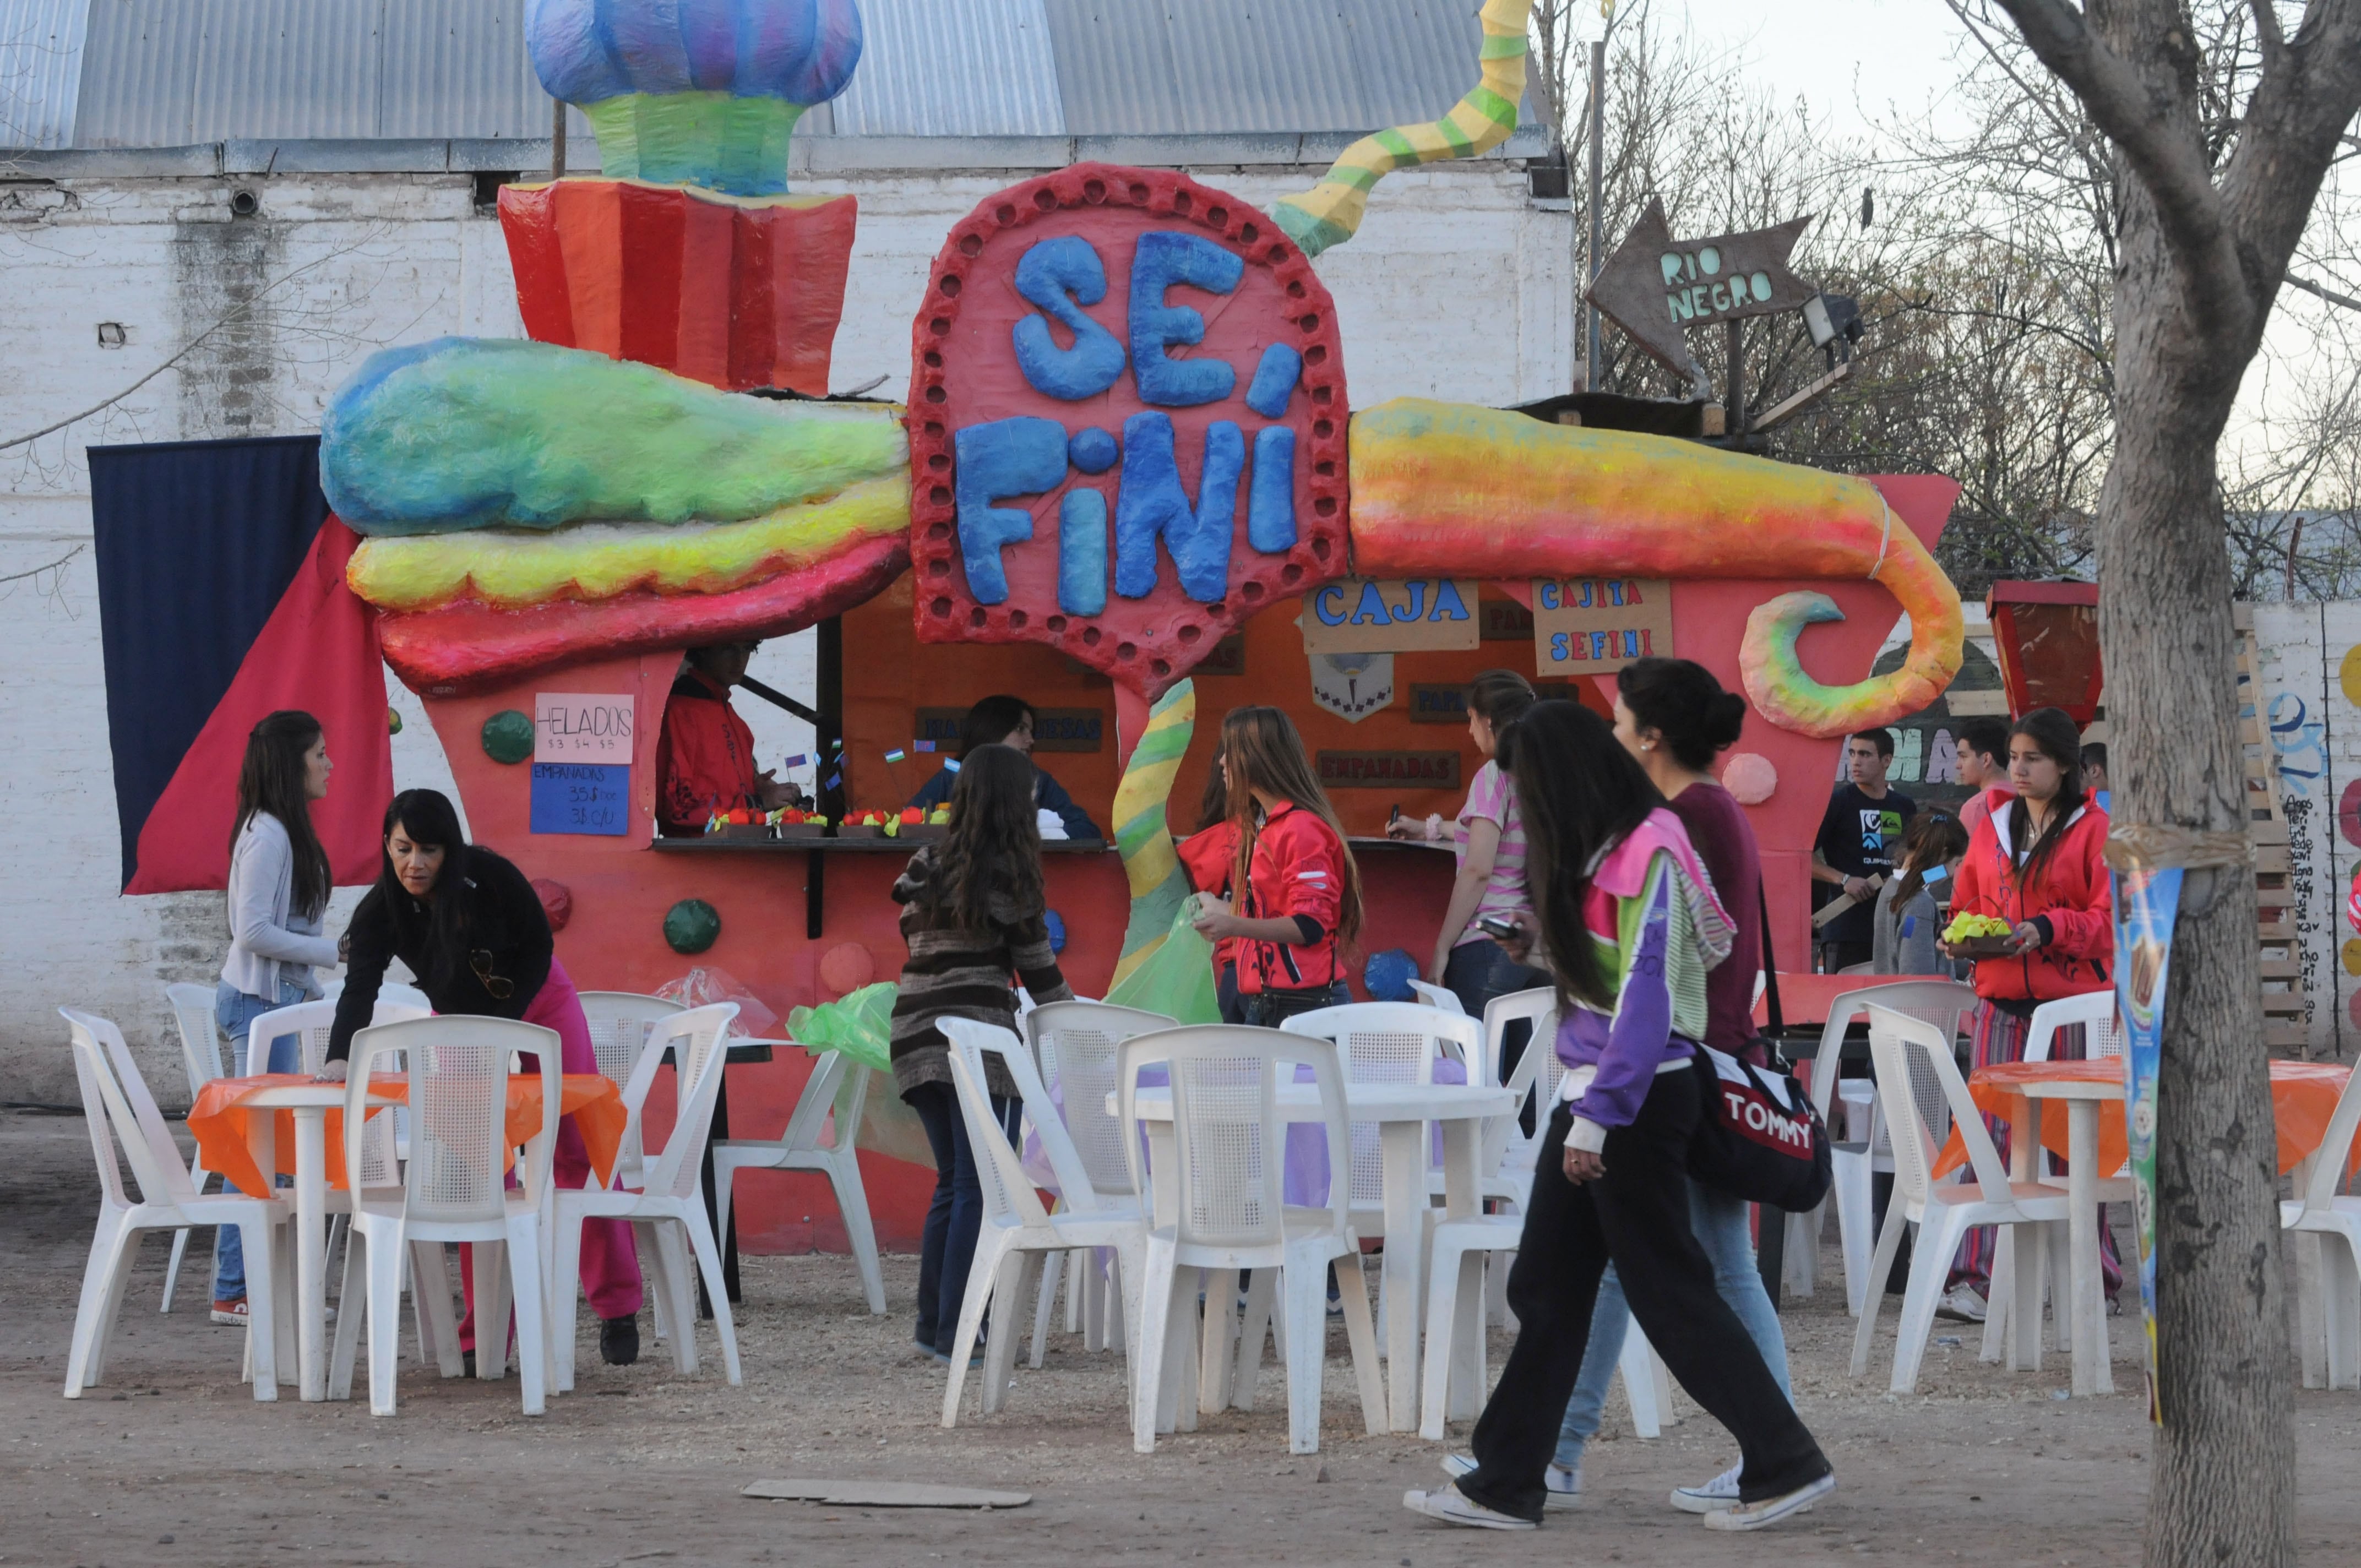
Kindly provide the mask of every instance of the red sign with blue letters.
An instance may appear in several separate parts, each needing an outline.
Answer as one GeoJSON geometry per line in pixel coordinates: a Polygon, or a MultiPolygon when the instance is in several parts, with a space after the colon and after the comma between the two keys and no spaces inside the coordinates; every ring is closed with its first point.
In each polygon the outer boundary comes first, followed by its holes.
{"type": "Polygon", "coordinates": [[[1152,698],[1180,678],[1245,618],[1346,570],[1346,395],[1333,302],[1301,251],[1264,213],[1177,173],[1085,163],[998,193],[955,227],[935,264],[915,326],[910,414],[916,628],[922,641],[1046,641],[1152,698]]]}

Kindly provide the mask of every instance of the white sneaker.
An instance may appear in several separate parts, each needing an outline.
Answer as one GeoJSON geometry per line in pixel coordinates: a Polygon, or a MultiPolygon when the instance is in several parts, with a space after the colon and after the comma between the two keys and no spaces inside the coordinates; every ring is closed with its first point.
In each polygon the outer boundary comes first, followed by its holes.
{"type": "Polygon", "coordinates": [[[1963,1283],[1954,1287],[1938,1299],[1935,1314],[1940,1318],[1981,1324],[1986,1319],[1987,1306],[1984,1297],[1970,1285],[1963,1283]]]}
{"type": "Polygon", "coordinates": [[[1671,1505],[1687,1513],[1707,1514],[1731,1508],[1740,1502],[1739,1478],[1742,1468],[1742,1460],[1710,1480],[1697,1486],[1675,1488],[1670,1495],[1671,1505]]]}
{"type": "MultiPolygon", "coordinates": [[[[1577,1506],[1581,1482],[1580,1466],[1568,1467],[1553,1461],[1545,1472],[1546,1507],[1552,1508],[1572,1508],[1577,1506]]],[[[1477,1466],[1471,1455],[1446,1454],[1440,1463],[1444,1474],[1455,1480],[1473,1472],[1477,1466]]],[[[1730,1496],[1735,1501],[1734,1485],[1730,1496]]]]}
{"type": "Polygon", "coordinates": [[[1405,1508],[1445,1522],[1466,1527],[1505,1530],[1531,1530],[1537,1528],[1536,1523],[1490,1509],[1465,1497],[1455,1486],[1431,1491],[1409,1490],[1402,1498],[1405,1508]]]}
{"type": "Polygon", "coordinates": [[[1835,1487],[1832,1472],[1789,1493],[1751,1503],[1741,1503],[1706,1514],[1703,1521],[1707,1529],[1726,1531],[1745,1531],[1760,1529],[1787,1516],[1806,1510],[1819,1498],[1831,1493],[1835,1487]]]}

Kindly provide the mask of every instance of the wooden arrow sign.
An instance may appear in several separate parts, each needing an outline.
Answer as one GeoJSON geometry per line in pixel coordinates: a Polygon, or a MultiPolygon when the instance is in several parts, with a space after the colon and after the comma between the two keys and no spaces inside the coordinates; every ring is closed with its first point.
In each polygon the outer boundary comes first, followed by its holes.
{"type": "Polygon", "coordinates": [[[1704,372],[1688,350],[1684,334],[1686,328],[1800,308],[1816,291],[1815,286],[1788,270],[1787,258],[1811,216],[1799,217],[1766,229],[1679,242],[1671,238],[1660,200],[1652,197],[1646,211],[1587,290],[1587,298],[1656,358],[1704,386],[1704,372]]]}

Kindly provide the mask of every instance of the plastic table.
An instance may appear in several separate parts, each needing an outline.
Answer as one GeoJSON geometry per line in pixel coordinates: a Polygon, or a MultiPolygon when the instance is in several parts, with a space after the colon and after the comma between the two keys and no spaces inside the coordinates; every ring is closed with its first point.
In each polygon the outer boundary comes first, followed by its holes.
{"type": "MultiPolygon", "coordinates": [[[[292,1123],[296,1287],[293,1318],[302,1400],[325,1400],[328,1367],[325,1321],[325,1195],[330,1184],[325,1151],[330,1117],[341,1124],[347,1086],[296,1074],[275,1074],[240,1079],[217,1079],[204,1085],[187,1120],[192,1136],[206,1152],[208,1168],[222,1171],[243,1190],[269,1191],[266,1174],[278,1170],[278,1113],[288,1113],[292,1123]]],[[[592,1163],[601,1180],[611,1171],[624,1118],[619,1091],[612,1082],[596,1074],[570,1074],[562,1080],[561,1114],[577,1114],[592,1163]]],[[[537,1075],[512,1075],[509,1092],[511,1130],[540,1124],[541,1085],[537,1075]]],[[[409,1082],[397,1075],[379,1074],[371,1081],[368,1103],[376,1109],[406,1102],[409,1082]]]]}
{"type": "MultiPolygon", "coordinates": [[[[1510,1113],[1514,1102],[1509,1090],[1482,1084],[1346,1083],[1345,1110],[1348,1121],[1379,1124],[1387,1240],[1381,1260],[1380,1288],[1385,1310],[1389,1422],[1393,1431],[1414,1431],[1418,1419],[1421,1317],[1425,1297],[1428,1124],[1442,1124],[1445,1206],[1438,1219],[1464,1219],[1480,1212],[1482,1190],[1477,1157],[1481,1119],[1510,1113]]],[[[1475,1389],[1480,1383],[1482,1257],[1472,1254],[1462,1267],[1453,1356],[1455,1387],[1475,1389]]],[[[1170,1090],[1142,1088],[1134,1098],[1137,1115],[1148,1125],[1154,1212],[1170,1214],[1174,1202],[1170,1090]]],[[[1317,1089],[1310,1084],[1281,1083],[1276,1096],[1279,1118],[1290,1123],[1319,1122],[1323,1114],[1317,1089]]],[[[1109,1095],[1110,1113],[1120,1113],[1115,1096],[1109,1095]]]]}
{"type": "MultiPolygon", "coordinates": [[[[2063,1101],[2067,1113],[2070,1280],[2069,1312],[2072,1395],[2078,1398],[2114,1392],[2107,1341],[2098,1229],[2099,1130],[2101,1103],[2125,1102],[2125,1085],[2119,1067],[2111,1078],[2086,1073],[2023,1075],[2014,1086],[2030,1102],[2063,1101]]],[[[2036,1324],[2018,1325],[2021,1341],[2038,1332],[2036,1324]]],[[[2085,1064],[2060,1062],[2059,1067],[2080,1067],[2085,1064]]],[[[2024,1143],[2038,1143],[2037,1132],[2024,1143]]]]}

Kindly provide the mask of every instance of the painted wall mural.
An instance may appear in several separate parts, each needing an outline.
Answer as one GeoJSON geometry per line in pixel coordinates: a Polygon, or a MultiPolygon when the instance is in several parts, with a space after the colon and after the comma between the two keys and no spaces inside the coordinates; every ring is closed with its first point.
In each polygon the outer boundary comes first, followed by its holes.
{"type": "Polygon", "coordinates": [[[2361,603],[2347,602],[2254,606],[2263,689],[2260,718],[2278,765],[2290,839],[2285,900],[2296,932],[2300,974],[2294,982],[2307,999],[2306,1042],[2312,1056],[2343,1059],[2361,1043],[2361,928],[2354,921],[2349,901],[2361,864],[2361,603]]]}

